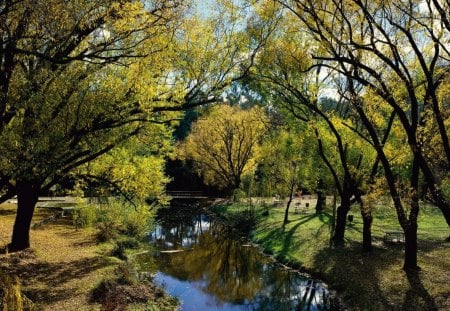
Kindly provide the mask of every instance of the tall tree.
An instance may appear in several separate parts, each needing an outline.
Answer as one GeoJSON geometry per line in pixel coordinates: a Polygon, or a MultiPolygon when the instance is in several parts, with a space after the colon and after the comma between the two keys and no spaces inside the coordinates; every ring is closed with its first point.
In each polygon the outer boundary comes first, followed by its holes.
{"type": "Polygon", "coordinates": [[[254,107],[249,110],[244,110],[237,106],[231,106],[224,104],[211,107],[209,112],[204,118],[200,118],[194,125],[191,133],[186,140],[182,147],[182,157],[193,161],[207,184],[215,185],[230,193],[241,185],[241,178],[245,173],[254,169],[256,164],[255,159],[258,152],[258,148],[260,140],[266,129],[266,118],[262,109],[258,107],[254,107]]]}
{"type": "Polygon", "coordinates": [[[354,107],[364,124],[373,142],[383,167],[396,208],[400,224],[405,232],[406,241],[404,270],[413,270],[417,268],[417,252],[418,179],[421,172],[430,192],[430,198],[442,212],[450,226],[450,203],[444,198],[439,182],[439,177],[433,169],[430,160],[425,156],[421,134],[425,128],[433,125],[439,134],[441,147],[445,155],[445,172],[450,164],[450,146],[442,109],[445,101],[441,96],[439,90],[442,86],[442,81],[448,78],[449,51],[445,43],[449,34],[445,23],[447,15],[439,1],[370,2],[358,1],[319,1],[300,0],[298,1],[278,1],[302,22],[321,47],[313,55],[318,65],[348,77],[356,89],[360,85],[364,87],[366,94],[371,94],[384,100],[401,123],[413,157],[410,183],[413,195],[409,217],[407,217],[399,197],[395,176],[385,155],[376,126],[367,117],[369,112],[373,107],[370,101],[355,101],[354,107]],[[425,117],[432,114],[432,118],[425,117]]]}
{"type": "Polygon", "coordinates": [[[210,22],[216,29],[207,39],[199,40],[195,51],[189,48],[199,37],[194,29],[188,27],[185,18],[192,16],[184,3],[177,1],[93,1],[71,2],[56,0],[52,1],[5,1],[0,6],[1,55],[0,60],[0,148],[3,156],[0,162],[1,201],[18,194],[18,210],[10,250],[19,250],[29,246],[29,229],[35,204],[41,191],[45,191],[79,166],[87,163],[106,153],[134,136],[146,133],[149,124],[168,124],[179,115],[178,111],[215,100],[223,87],[247,71],[259,46],[255,44],[234,45],[235,32],[224,29],[221,25],[232,26],[225,19],[217,18],[210,22]],[[235,57],[241,53],[249,56],[244,58],[235,57]]]}
{"type": "MultiPolygon", "coordinates": [[[[277,31],[265,47],[256,67],[252,72],[253,78],[263,84],[269,95],[271,105],[300,122],[310,123],[312,132],[316,133],[317,149],[318,155],[325,164],[333,177],[335,186],[339,195],[341,203],[337,210],[336,225],[333,240],[336,245],[343,245],[347,215],[355,197],[362,198],[362,180],[359,174],[362,170],[361,164],[371,162],[372,155],[361,152],[356,156],[350,151],[356,151],[358,146],[351,140],[360,138],[344,127],[343,123],[353,123],[352,116],[349,112],[349,105],[344,101],[338,102],[332,107],[328,107],[325,101],[321,101],[327,88],[327,74],[316,70],[307,71],[313,63],[309,55],[316,50],[317,45],[306,45],[309,39],[308,35],[299,30],[299,24],[294,15],[285,15],[286,23],[281,23],[277,31]],[[331,144],[334,148],[330,149],[331,144]]],[[[371,249],[370,233],[363,237],[365,251],[371,249]]],[[[365,223],[370,230],[371,223],[371,213],[364,213],[365,223]]]]}

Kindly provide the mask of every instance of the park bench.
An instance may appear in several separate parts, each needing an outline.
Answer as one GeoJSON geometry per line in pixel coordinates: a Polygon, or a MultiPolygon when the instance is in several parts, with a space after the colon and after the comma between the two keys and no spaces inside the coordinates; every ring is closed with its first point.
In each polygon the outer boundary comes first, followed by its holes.
{"type": "Polygon", "coordinates": [[[401,231],[392,231],[388,232],[385,232],[385,234],[383,239],[384,243],[393,244],[400,244],[405,242],[404,233],[401,231]]]}
{"type": "Polygon", "coordinates": [[[299,213],[303,214],[307,214],[309,210],[309,202],[306,202],[303,208],[301,205],[301,202],[298,202],[294,204],[294,212],[295,214],[299,213]]]}

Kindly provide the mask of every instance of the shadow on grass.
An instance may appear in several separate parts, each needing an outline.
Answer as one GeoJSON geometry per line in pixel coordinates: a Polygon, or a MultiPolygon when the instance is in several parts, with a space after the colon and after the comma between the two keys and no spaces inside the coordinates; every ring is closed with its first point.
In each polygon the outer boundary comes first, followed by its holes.
{"type": "Polygon", "coordinates": [[[0,209],[0,216],[11,216],[16,214],[16,210],[14,209],[0,209]]]}
{"type": "Polygon", "coordinates": [[[80,259],[75,261],[55,263],[42,262],[36,261],[34,254],[29,251],[23,251],[25,252],[12,254],[8,264],[2,268],[5,272],[17,275],[25,287],[28,286],[39,284],[37,288],[27,288],[25,294],[33,301],[40,303],[46,302],[51,303],[69,298],[74,295],[74,291],[78,291],[78,285],[73,285],[73,292],[67,285],[68,282],[75,281],[80,279],[97,270],[103,269],[110,265],[114,265],[114,261],[107,258],[101,258],[97,257],[80,259]]]}
{"type": "Polygon", "coordinates": [[[265,232],[262,244],[266,250],[276,250],[274,256],[280,261],[289,263],[290,259],[289,257],[292,252],[300,248],[304,244],[308,243],[310,239],[318,236],[324,227],[328,228],[331,216],[327,213],[322,213],[318,214],[312,214],[299,217],[289,221],[289,226],[283,228],[281,220],[275,227],[273,222],[270,226],[260,227],[260,230],[265,232]],[[317,218],[322,222],[322,225],[313,229],[304,229],[309,232],[303,235],[306,239],[299,239],[296,235],[297,230],[303,230],[302,226],[317,218]]]}
{"type": "Polygon", "coordinates": [[[394,261],[398,259],[398,254],[394,251],[389,251],[377,249],[374,254],[365,254],[361,253],[361,246],[355,242],[355,244],[337,248],[324,248],[316,253],[312,270],[324,276],[331,286],[341,294],[348,305],[350,309],[355,308],[359,310],[390,310],[394,308],[384,296],[377,273],[379,269],[388,270],[393,261],[382,259],[391,257],[394,261]],[[378,260],[375,263],[372,256],[376,256],[378,260]]]}
{"type": "Polygon", "coordinates": [[[434,299],[428,292],[425,288],[420,278],[419,272],[415,271],[414,272],[410,272],[406,274],[408,281],[410,285],[410,289],[405,294],[403,306],[403,310],[416,310],[417,307],[423,305],[421,309],[432,311],[435,310],[439,310],[434,299]]]}
{"type": "Polygon", "coordinates": [[[314,265],[312,270],[317,272],[324,277],[329,284],[340,293],[351,309],[368,310],[439,310],[435,300],[422,283],[420,272],[405,273],[400,267],[403,260],[403,247],[375,248],[373,253],[362,253],[360,243],[353,243],[341,248],[324,248],[317,253],[314,259],[314,265]],[[394,274],[399,277],[392,277],[387,274],[394,274]]]}

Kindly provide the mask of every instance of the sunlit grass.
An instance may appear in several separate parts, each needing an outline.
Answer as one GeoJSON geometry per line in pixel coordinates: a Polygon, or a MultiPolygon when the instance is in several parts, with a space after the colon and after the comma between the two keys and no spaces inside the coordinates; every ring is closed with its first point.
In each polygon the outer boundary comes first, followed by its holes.
{"type": "MultiPolygon", "coordinates": [[[[403,245],[383,244],[384,232],[400,230],[395,212],[391,206],[380,204],[374,208],[373,234],[374,252],[367,254],[362,252],[362,220],[356,205],[349,213],[354,216],[353,221],[348,223],[346,234],[346,246],[342,248],[334,248],[329,244],[333,211],[329,209],[318,215],[311,211],[307,214],[296,214],[292,211],[289,215],[289,222],[283,231],[282,225],[284,214],[284,208],[270,208],[268,216],[261,216],[264,210],[260,207],[253,207],[259,221],[250,236],[256,242],[268,253],[280,260],[326,281],[332,289],[337,290],[350,309],[363,310],[431,310],[435,308],[442,310],[450,310],[450,244],[443,242],[450,232],[443,217],[437,207],[425,206],[420,210],[418,235],[419,241],[419,264],[422,269],[417,276],[407,276],[402,269],[403,257],[403,245]]],[[[227,214],[245,209],[245,204],[236,206],[219,207],[218,211],[227,214]]]]}

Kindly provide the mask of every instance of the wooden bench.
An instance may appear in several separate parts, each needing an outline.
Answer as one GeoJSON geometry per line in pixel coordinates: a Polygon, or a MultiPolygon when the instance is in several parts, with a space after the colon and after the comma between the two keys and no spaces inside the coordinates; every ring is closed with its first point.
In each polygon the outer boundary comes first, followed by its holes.
{"type": "Polygon", "coordinates": [[[383,239],[384,243],[393,244],[401,244],[405,242],[405,240],[404,233],[401,231],[391,231],[389,232],[385,232],[384,238],[383,239]]]}
{"type": "Polygon", "coordinates": [[[294,204],[294,213],[297,214],[297,213],[306,214],[309,212],[309,202],[306,202],[303,208],[301,205],[301,202],[298,202],[294,204]]]}

